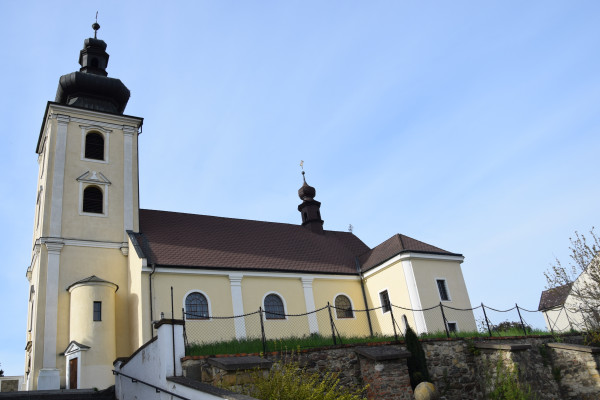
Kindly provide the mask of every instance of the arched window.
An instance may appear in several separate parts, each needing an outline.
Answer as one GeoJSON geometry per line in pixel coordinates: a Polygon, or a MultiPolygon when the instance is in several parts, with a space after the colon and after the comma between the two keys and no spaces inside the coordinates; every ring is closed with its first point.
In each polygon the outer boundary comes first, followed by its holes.
{"type": "Polygon", "coordinates": [[[354,318],[352,307],[350,300],[347,296],[343,295],[339,295],[335,298],[335,302],[334,302],[336,310],[336,314],[337,318],[354,318]]]}
{"type": "Polygon", "coordinates": [[[198,292],[192,292],[186,297],[185,302],[186,319],[209,319],[209,314],[208,301],[204,295],[198,292]]]}
{"type": "Polygon", "coordinates": [[[104,137],[100,134],[95,132],[91,132],[86,135],[85,144],[85,151],[84,156],[88,159],[100,160],[104,160],[104,137]]]}
{"type": "Polygon", "coordinates": [[[275,294],[270,294],[265,297],[264,302],[264,307],[266,319],[285,319],[285,312],[283,302],[279,296],[275,294]]]}
{"type": "Polygon", "coordinates": [[[83,194],[83,201],[82,210],[83,212],[103,214],[103,193],[101,189],[96,186],[89,186],[84,189],[83,194]]]}

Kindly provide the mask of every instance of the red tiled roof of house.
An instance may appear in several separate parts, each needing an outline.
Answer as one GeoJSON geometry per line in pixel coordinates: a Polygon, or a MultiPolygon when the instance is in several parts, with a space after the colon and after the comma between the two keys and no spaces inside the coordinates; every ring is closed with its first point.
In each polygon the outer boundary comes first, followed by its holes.
{"type": "Polygon", "coordinates": [[[171,267],[239,270],[258,270],[291,272],[342,274],[357,274],[356,265],[357,257],[365,271],[404,251],[454,255],[454,254],[403,235],[395,235],[372,250],[351,232],[325,231],[323,235],[314,233],[299,225],[219,217],[163,211],[140,209],[140,232],[133,234],[149,264],[171,267]]]}
{"type": "Polygon", "coordinates": [[[542,292],[538,309],[540,311],[550,309],[559,306],[563,305],[571,290],[571,283],[549,289],[542,292]]]}
{"type": "Polygon", "coordinates": [[[401,234],[396,234],[364,254],[360,256],[360,262],[363,273],[375,267],[397,255],[404,252],[410,252],[457,256],[462,256],[459,254],[450,252],[401,234]]]}

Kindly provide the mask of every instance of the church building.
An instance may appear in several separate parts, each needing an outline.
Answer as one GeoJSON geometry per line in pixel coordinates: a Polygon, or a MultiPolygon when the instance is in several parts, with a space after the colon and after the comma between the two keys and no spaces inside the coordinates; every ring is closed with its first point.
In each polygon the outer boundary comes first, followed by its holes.
{"type": "Polygon", "coordinates": [[[143,118],[124,114],[131,93],[121,80],[107,76],[108,55],[106,43],[95,35],[85,40],[79,55],[80,70],[60,77],[55,100],[47,103],[36,147],[39,167],[31,262],[26,274],[29,284],[29,298],[25,374],[27,390],[70,388],[105,388],[114,384],[111,368],[116,357],[127,357],[156,335],[152,324],[162,316],[180,318],[185,310],[187,323],[202,326],[203,337],[187,337],[190,342],[252,337],[252,329],[244,318],[222,320],[212,317],[241,315],[264,309],[265,323],[283,336],[330,332],[329,319],[321,321],[314,311],[331,304],[344,335],[367,336],[372,331],[388,335],[393,329],[389,314],[393,311],[404,330],[408,324],[419,333],[448,330],[476,331],[474,317],[446,315],[446,327],[438,315],[417,311],[442,304],[459,309],[471,307],[461,268],[464,257],[398,233],[372,249],[351,232],[326,230],[314,187],[299,178],[299,200],[297,225],[143,209],[139,209],[138,150],[143,118]],[[302,325],[288,323],[287,315],[308,313],[302,325]],[[352,311],[376,307],[369,315],[352,311]],[[175,312],[171,314],[171,286],[175,312]]]}

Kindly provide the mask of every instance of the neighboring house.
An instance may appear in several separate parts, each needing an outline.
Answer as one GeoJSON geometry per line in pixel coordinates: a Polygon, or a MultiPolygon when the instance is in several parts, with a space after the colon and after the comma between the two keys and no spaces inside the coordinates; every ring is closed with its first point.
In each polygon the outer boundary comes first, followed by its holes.
{"type": "MultiPolygon", "coordinates": [[[[581,299],[576,293],[577,287],[580,293],[595,293],[585,289],[585,285],[592,284],[593,280],[591,279],[588,266],[585,271],[580,274],[574,282],[543,291],[541,295],[540,302],[538,310],[543,312],[548,330],[559,333],[573,330],[580,331],[584,331],[596,326],[600,320],[600,299],[594,298],[581,299]]],[[[597,268],[595,264],[593,268],[597,268]]]]}
{"type": "MultiPolygon", "coordinates": [[[[282,335],[306,335],[316,332],[330,332],[329,324],[311,313],[302,324],[290,324],[282,314],[302,314],[330,304],[335,306],[333,318],[343,321],[340,334],[367,335],[369,331],[366,315],[352,310],[374,308],[371,322],[376,332],[391,333],[390,303],[408,309],[397,313],[404,330],[407,323],[420,332],[445,330],[438,311],[435,315],[414,311],[442,304],[457,308],[472,308],[461,271],[462,256],[402,235],[395,235],[372,249],[350,232],[324,230],[315,189],[304,182],[299,191],[301,221],[298,225],[139,209],[138,186],[138,140],[144,119],[123,114],[130,92],[120,80],[105,76],[108,59],[105,41],[89,37],[80,53],[81,70],[61,77],[55,101],[47,104],[36,148],[39,163],[38,188],[31,264],[26,272],[30,287],[25,376],[27,389],[105,388],[113,384],[112,363],[116,358],[128,356],[155,335],[152,324],[163,313],[171,317],[171,286],[177,319],[185,308],[191,323],[201,326],[206,338],[246,338],[252,329],[244,318],[219,320],[213,316],[233,316],[264,309],[267,327],[282,335]]],[[[465,312],[460,319],[447,315],[449,330],[477,330],[472,312],[465,312]]]]}

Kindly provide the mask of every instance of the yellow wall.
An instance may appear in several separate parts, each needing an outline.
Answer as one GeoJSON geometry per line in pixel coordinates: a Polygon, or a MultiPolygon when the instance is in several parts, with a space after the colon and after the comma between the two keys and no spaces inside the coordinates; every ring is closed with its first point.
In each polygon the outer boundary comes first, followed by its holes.
{"type": "Polygon", "coordinates": [[[91,347],[82,353],[80,377],[80,387],[107,387],[115,383],[111,370],[112,364],[116,357],[116,338],[115,315],[116,311],[115,302],[115,294],[116,286],[108,283],[86,283],[70,288],[70,340],[91,347]],[[101,302],[101,321],[93,321],[93,304],[96,300],[101,302]]]}
{"type": "MultiPolygon", "coordinates": [[[[391,335],[394,333],[391,315],[389,312],[384,313],[381,308],[381,303],[379,293],[384,290],[388,291],[390,301],[393,305],[410,309],[412,308],[404,275],[401,262],[398,261],[365,278],[365,287],[370,308],[379,308],[371,312],[373,327],[376,332],[381,332],[386,335],[391,335]]],[[[393,308],[394,317],[400,329],[405,329],[401,321],[402,315],[406,315],[409,325],[415,330],[414,316],[412,311],[395,308],[393,308]]]]}
{"type": "MultiPolygon", "coordinates": [[[[173,289],[174,307],[174,318],[182,319],[182,309],[184,305],[184,297],[188,292],[198,290],[206,295],[209,301],[209,313],[210,317],[233,316],[232,298],[228,276],[210,275],[173,274],[161,272],[157,272],[152,277],[154,305],[153,310],[153,320],[159,320],[162,311],[167,319],[171,317],[171,285],[173,289]]],[[[212,318],[208,320],[191,320],[186,325],[186,331],[189,342],[228,340],[236,337],[233,319],[218,319],[212,318]]],[[[143,309],[149,309],[149,305],[143,305],[143,309]]],[[[146,290],[143,286],[142,290],[146,290]]]]}
{"type": "MultiPolygon", "coordinates": [[[[422,307],[426,308],[439,305],[440,301],[439,291],[437,286],[436,279],[445,279],[451,301],[442,301],[442,305],[460,309],[470,309],[471,305],[459,262],[431,260],[413,259],[412,261],[413,269],[419,292],[422,307]]],[[[477,329],[472,311],[459,311],[446,308],[444,309],[446,320],[450,322],[457,322],[459,331],[476,331],[477,329]]],[[[428,331],[444,331],[444,326],[442,322],[441,313],[438,308],[429,312],[424,312],[427,325],[428,331]]]]}
{"type": "MultiPolygon", "coordinates": [[[[350,299],[354,310],[366,310],[359,279],[354,279],[350,280],[346,279],[315,279],[313,283],[313,290],[315,301],[315,305],[317,309],[326,306],[328,302],[333,306],[335,305],[335,297],[339,294],[344,294],[350,299]]],[[[332,308],[332,316],[337,329],[342,336],[366,336],[370,335],[369,327],[366,312],[354,312],[354,318],[338,318],[336,310],[332,308]]],[[[318,318],[319,330],[324,334],[330,333],[331,329],[329,323],[329,315],[327,309],[317,313],[318,318]]]]}

